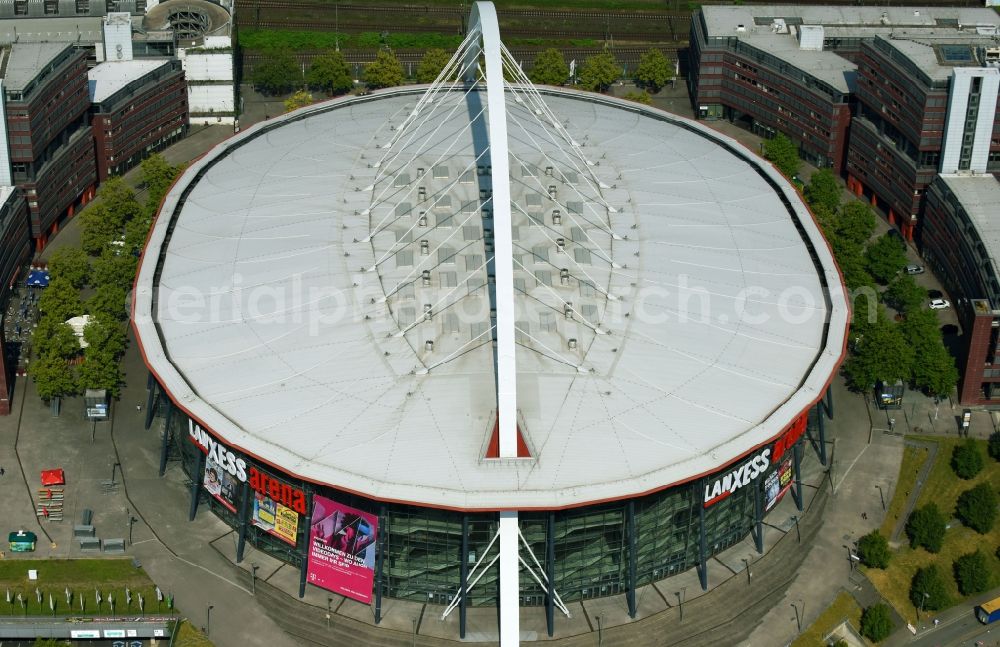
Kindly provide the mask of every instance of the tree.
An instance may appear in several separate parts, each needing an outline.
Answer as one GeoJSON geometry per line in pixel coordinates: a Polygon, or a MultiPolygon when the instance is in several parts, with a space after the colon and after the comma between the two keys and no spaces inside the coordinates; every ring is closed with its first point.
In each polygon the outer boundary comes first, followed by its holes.
{"type": "Polygon", "coordinates": [[[123,326],[115,320],[102,315],[93,315],[83,331],[83,338],[89,345],[87,349],[93,348],[117,358],[124,353],[127,342],[127,337],[123,326]]]}
{"type": "Polygon", "coordinates": [[[932,565],[919,569],[912,578],[909,597],[915,608],[927,610],[937,610],[949,605],[949,597],[944,580],[936,565],[932,565]]]}
{"type": "Polygon", "coordinates": [[[535,58],[534,63],[529,73],[530,80],[536,84],[559,86],[563,85],[569,77],[569,68],[562,53],[558,49],[551,48],[543,51],[535,58]]]}
{"type": "Polygon", "coordinates": [[[79,341],[72,327],[55,317],[45,316],[39,322],[32,337],[36,351],[39,357],[49,356],[67,360],[77,355],[81,352],[79,341]]]}
{"type": "Polygon", "coordinates": [[[342,52],[334,50],[321,55],[314,58],[306,74],[306,81],[310,88],[325,92],[330,95],[339,95],[349,91],[354,87],[353,74],[342,52]]]}
{"type": "Polygon", "coordinates": [[[81,248],[91,255],[99,255],[110,243],[121,235],[121,226],[114,221],[106,205],[99,202],[91,205],[82,213],[81,218],[83,229],[81,237],[81,248]]]}
{"type": "Polygon", "coordinates": [[[125,227],[124,244],[121,249],[121,253],[138,257],[141,253],[145,245],[153,220],[151,215],[145,214],[142,216],[134,219],[128,222],[125,227]]]}
{"type": "Polygon", "coordinates": [[[856,244],[862,246],[869,240],[876,227],[876,218],[874,212],[868,204],[858,201],[849,201],[841,207],[837,220],[836,233],[837,237],[856,244]]]}
{"type": "Polygon", "coordinates": [[[302,107],[308,106],[313,103],[313,96],[308,92],[304,90],[298,90],[283,101],[286,112],[290,112],[302,107]]]}
{"type": "Polygon", "coordinates": [[[889,548],[887,539],[876,530],[875,530],[860,539],[858,543],[858,553],[861,560],[866,566],[873,568],[885,569],[888,565],[891,555],[889,548]]]}
{"type": "Polygon", "coordinates": [[[885,234],[868,245],[865,252],[867,267],[872,276],[880,283],[886,285],[907,263],[905,248],[895,237],[885,234]]]}
{"type": "Polygon", "coordinates": [[[255,89],[266,95],[275,95],[288,93],[295,87],[299,86],[301,78],[300,67],[290,52],[285,50],[273,50],[264,53],[264,57],[255,67],[252,74],[252,81],[255,89]]]}
{"type": "Polygon", "coordinates": [[[581,85],[588,90],[604,92],[619,78],[620,68],[613,54],[606,50],[601,53],[588,57],[583,63],[579,76],[581,85]]]}
{"type": "Polygon", "coordinates": [[[893,627],[890,610],[886,604],[881,603],[877,603],[864,609],[861,618],[861,622],[860,631],[862,635],[877,643],[885,639],[892,633],[893,627]]]}
{"type": "Polygon", "coordinates": [[[917,352],[918,361],[914,361],[914,373],[913,378],[915,385],[924,390],[930,395],[942,398],[953,392],[958,383],[959,375],[954,359],[939,337],[934,344],[921,352],[917,352]]]}
{"type": "Polygon", "coordinates": [[[797,173],[800,165],[800,160],[797,147],[788,137],[779,132],[775,137],[765,141],[763,145],[763,149],[764,157],[775,165],[781,173],[790,178],[797,173]]]}
{"type": "Polygon", "coordinates": [[[112,354],[95,346],[91,346],[84,350],[84,360],[79,367],[78,385],[81,390],[90,389],[106,389],[110,396],[115,397],[119,396],[122,380],[122,376],[117,358],[112,354]]]}
{"type": "Polygon", "coordinates": [[[444,50],[439,48],[431,48],[426,51],[419,63],[415,74],[415,78],[418,83],[430,83],[436,80],[438,76],[444,69],[450,60],[451,56],[444,50]]]}
{"type": "Polygon", "coordinates": [[[886,303],[899,312],[908,313],[920,309],[927,297],[927,290],[919,286],[909,274],[899,274],[890,284],[884,295],[886,303]]]}
{"type": "Polygon", "coordinates": [[[147,202],[146,207],[147,215],[155,215],[163,198],[174,181],[183,169],[183,165],[170,165],[160,153],[154,153],[141,162],[142,180],[147,192],[147,202]]]}
{"type": "Polygon", "coordinates": [[[961,520],[963,524],[975,530],[981,534],[986,534],[992,530],[996,518],[998,501],[996,491],[987,483],[982,483],[962,493],[959,497],[956,504],[956,516],[961,520]]]}
{"type": "Polygon", "coordinates": [[[87,302],[87,312],[93,316],[99,316],[105,319],[122,321],[127,318],[127,292],[120,285],[110,284],[104,284],[97,287],[94,294],[87,302]]]}
{"type": "Polygon", "coordinates": [[[29,365],[29,372],[35,383],[39,397],[46,401],[56,397],[68,396],[77,393],[77,381],[72,369],[65,360],[55,356],[49,355],[40,358],[29,365]]]}
{"type": "Polygon", "coordinates": [[[996,460],[1000,461],[1000,432],[993,432],[989,437],[987,449],[989,456],[996,460]]]}
{"type": "Polygon", "coordinates": [[[629,92],[624,95],[623,99],[637,102],[646,105],[652,105],[652,98],[650,94],[644,90],[640,92],[629,92]]]}
{"type": "Polygon", "coordinates": [[[126,290],[130,289],[134,280],[138,260],[131,254],[121,253],[121,250],[106,249],[93,263],[92,275],[95,286],[106,285],[115,285],[126,290]]]}
{"type": "Polygon", "coordinates": [[[951,462],[951,466],[956,475],[960,478],[967,480],[974,478],[983,468],[983,458],[976,441],[968,438],[963,444],[953,447],[951,462]]]}
{"type": "Polygon", "coordinates": [[[107,208],[109,216],[119,231],[125,223],[143,213],[143,208],[136,199],[134,191],[124,181],[121,177],[115,176],[104,181],[98,190],[97,196],[107,208]]]}
{"type": "Polygon", "coordinates": [[[665,86],[673,76],[673,70],[668,60],[659,49],[651,49],[641,56],[636,72],[635,78],[639,85],[655,93],[665,86]]]}
{"type": "Polygon", "coordinates": [[[404,79],[403,66],[397,57],[392,53],[386,50],[381,50],[377,53],[375,61],[367,65],[364,72],[364,79],[367,86],[374,89],[397,86],[402,84],[404,79]]]}
{"type": "Polygon", "coordinates": [[[82,302],[77,290],[68,280],[55,277],[44,290],[38,302],[39,311],[45,316],[52,317],[59,321],[64,321],[72,317],[83,314],[82,302]]]}
{"type": "Polygon", "coordinates": [[[842,189],[833,172],[828,169],[819,169],[812,175],[804,190],[804,195],[807,201],[814,209],[818,206],[822,206],[832,212],[836,212],[840,205],[842,189]]]}
{"type": "Polygon", "coordinates": [[[880,308],[875,322],[866,326],[860,344],[856,345],[855,352],[844,364],[844,370],[850,381],[852,387],[860,391],[868,390],[880,381],[892,384],[899,380],[908,380],[911,373],[914,357],[914,350],[906,341],[901,333],[900,328],[888,320],[880,308]]]}
{"type": "Polygon", "coordinates": [[[66,246],[57,249],[49,256],[48,263],[51,276],[62,277],[68,280],[71,285],[77,289],[83,288],[86,284],[90,269],[90,264],[86,253],[78,247],[66,246]]]}
{"type": "Polygon", "coordinates": [[[980,551],[964,555],[955,560],[953,567],[954,574],[958,589],[962,595],[970,595],[985,591],[990,587],[991,569],[986,555],[980,551]]]}
{"type": "Polygon", "coordinates": [[[904,529],[910,541],[911,549],[921,546],[930,552],[935,553],[940,552],[946,529],[946,522],[942,514],[934,503],[929,503],[911,512],[904,529]]]}

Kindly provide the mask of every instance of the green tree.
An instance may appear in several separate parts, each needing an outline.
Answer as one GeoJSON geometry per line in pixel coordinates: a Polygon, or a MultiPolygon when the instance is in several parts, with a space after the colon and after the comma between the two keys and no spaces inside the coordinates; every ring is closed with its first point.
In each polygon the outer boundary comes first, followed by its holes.
{"type": "Polygon", "coordinates": [[[775,165],[781,173],[790,178],[797,173],[800,165],[800,160],[797,146],[786,136],[779,132],[776,136],[764,142],[763,149],[764,157],[775,165]]]}
{"type": "Polygon", "coordinates": [[[118,250],[107,249],[93,262],[92,273],[93,282],[95,286],[108,285],[114,285],[126,290],[130,289],[134,280],[137,266],[137,260],[134,255],[122,253],[118,250]]]}
{"type": "Polygon", "coordinates": [[[989,437],[987,449],[989,456],[996,460],[1000,461],[1000,432],[993,432],[989,437]]]}
{"type": "Polygon", "coordinates": [[[343,54],[339,51],[334,50],[314,58],[306,74],[306,81],[310,88],[319,91],[323,91],[331,95],[338,95],[348,92],[354,87],[353,76],[350,68],[343,54]]]}
{"type": "Polygon", "coordinates": [[[640,86],[653,92],[657,92],[668,83],[673,76],[673,70],[668,60],[660,49],[651,49],[641,56],[635,75],[635,79],[640,86]]]}
{"type": "Polygon", "coordinates": [[[35,349],[39,357],[49,356],[67,360],[79,354],[81,350],[78,338],[71,327],[63,321],[53,317],[46,316],[41,318],[32,336],[35,349]]]}
{"type": "Polygon", "coordinates": [[[909,274],[899,274],[890,284],[884,295],[886,303],[899,312],[908,313],[920,309],[927,297],[927,290],[919,286],[909,274]]]}
{"type": "Polygon", "coordinates": [[[83,314],[83,308],[79,293],[69,280],[55,277],[44,291],[38,301],[39,311],[45,316],[52,317],[60,321],[64,321],[72,317],[83,314]]]}
{"type": "Polygon", "coordinates": [[[119,396],[122,380],[122,376],[117,358],[111,353],[95,346],[91,346],[84,350],[84,360],[79,366],[78,386],[80,390],[91,389],[106,389],[110,396],[115,397],[119,396]]]}
{"type": "Polygon", "coordinates": [[[844,363],[844,370],[850,381],[852,387],[860,391],[865,391],[873,387],[879,381],[891,383],[909,379],[914,359],[914,352],[901,333],[900,328],[889,321],[880,309],[875,322],[865,327],[862,340],[855,347],[855,353],[844,363]]]}
{"type": "Polygon", "coordinates": [[[878,603],[864,609],[862,613],[860,631],[862,635],[877,643],[885,639],[892,633],[893,627],[890,610],[886,604],[878,603]]]}
{"type": "Polygon", "coordinates": [[[876,530],[862,537],[858,543],[858,554],[862,562],[867,566],[873,568],[885,569],[888,565],[891,555],[887,539],[876,530]]]}
{"type": "Polygon", "coordinates": [[[78,392],[76,379],[73,369],[65,360],[55,356],[49,355],[36,360],[29,365],[29,373],[34,381],[39,397],[46,401],[56,397],[60,397],[72,395],[78,392]]]}
{"type": "Polygon", "coordinates": [[[946,529],[946,521],[934,502],[928,504],[914,510],[910,515],[906,523],[905,530],[910,542],[911,548],[922,547],[932,553],[940,552],[946,529]]]}
{"type": "Polygon", "coordinates": [[[981,534],[985,534],[991,531],[996,520],[998,500],[996,492],[990,484],[982,483],[960,494],[956,504],[956,516],[961,520],[963,524],[975,530],[981,534]]]}
{"type": "Polygon", "coordinates": [[[876,294],[874,278],[868,273],[861,246],[847,240],[836,237],[830,240],[833,252],[844,278],[844,284],[851,290],[857,290],[864,287],[872,287],[872,295],[876,294]]]}
{"type": "Polygon", "coordinates": [[[124,245],[121,249],[121,253],[137,256],[141,253],[145,245],[153,220],[151,215],[145,214],[142,216],[134,219],[128,222],[125,227],[124,241],[124,245]]]}
{"type": "Polygon", "coordinates": [[[81,246],[83,250],[92,255],[98,255],[107,248],[111,241],[116,240],[121,234],[121,225],[113,219],[106,205],[99,202],[91,205],[82,213],[81,218],[82,223],[81,246]]]}
{"type": "Polygon", "coordinates": [[[75,288],[80,289],[86,285],[90,269],[90,264],[87,255],[82,249],[72,246],[65,246],[57,249],[49,256],[48,261],[49,269],[52,276],[62,277],[68,280],[75,288]]]}
{"type": "Polygon", "coordinates": [[[619,77],[621,70],[613,54],[607,50],[601,53],[593,55],[585,59],[580,71],[579,78],[580,83],[585,89],[604,93],[619,77]]]}
{"type": "Polygon", "coordinates": [[[104,181],[98,190],[97,195],[103,204],[107,207],[109,216],[116,227],[120,231],[128,221],[143,214],[143,208],[137,200],[131,187],[119,176],[115,176],[104,181]]]}
{"type": "Polygon", "coordinates": [[[86,308],[89,314],[106,319],[122,321],[126,319],[128,314],[127,307],[127,292],[120,285],[110,284],[104,284],[97,287],[92,297],[87,301],[86,308]]]}
{"type": "Polygon", "coordinates": [[[266,95],[277,95],[287,93],[301,84],[301,74],[300,67],[290,52],[286,50],[272,50],[265,53],[263,58],[255,67],[252,74],[252,83],[257,90],[266,95]]]}
{"type": "Polygon", "coordinates": [[[397,86],[402,84],[405,78],[402,64],[394,54],[386,50],[381,50],[377,53],[375,61],[367,65],[364,71],[364,79],[367,86],[374,89],[397,86]]]}
{"type": "Polygon", "coordinates": [[[865,256],[868,270],[877,281],[885,286],[907,263],[905,248],[895,237],[885,234],[868,245],[865,251],[865,256]]]}
{"type": "Polygon", "coordinates": [[[960,593],[967,596],[985,591],[990,587],[991,570],[987,555],[978,551],[959,557],[953,564],[954,576],[960,593]]]}
{"type": "Polygon", "coordinates": [[[313,104],[313,96],[308,92],[304,90],[299,90],[290,95],[290,96],[283,101],[286,112],[290,112],[302,107],[303,107],[313,104]]]}
{"type": "Polygon", "coordinates": [[[147,200],[146,209],[147,215],[155,215],[163,198],[176,178],[183,169],[183,165],[171,165],[160,153],[154,153],[141,162],[142,181],[147,191],[147,200]]]}
{"type": "Polygon", "coordinates": [[[963,443],[953,448],[951,460],[951,466],[956,475],[960,478],[967,480],[974,478],[983,469],[983,457],[975,440],[968,439],[963,443]]]}
{"type": "Polygon", "coordinates": [[[911,380],[919,388],[925,390],[928,394],[943,397],[951,393],[957,384],[958,374],[954,359],[942,342],[937,314],[933,311],[925,309],[909,310],[901,326],[905,338],[919,361],[914,361],[911,380]]]}
{"type": "Polygon", "coordinates": [[[426,51],[419,63],[415,73],[415,80],[419,83],[430,83],[436,80],[438,76],[444,69],[450,60],[451,56],[444,50],[439,48],[431,48],[426,51]]]}
{"type": "Polygon", "coordinates": [[[639,92],[627,92],[622,98],[626,100],[634,101],[646,105],[652,105],[652,98],[650,94],[644,90],[639,92]]]}
{"type": "Polygon", "coordinates": [[[532,67],[528,75],[531,81],[536,84],[559,86],[563,85],[569,77],[569,68],[562,53],[558,49],[550,48],[540,53],[535,59],[532,67]]]}
{"type": "Polygon", "coordinates": [[[876,227],[876,218],[874,212],[868,204],[858,201],[849,201],[841,207],[838,215],[836,229],[836,236],[841,239],[862,246],[869,240],[876,227]]]}
{"type": "Polygon", "coordinates": [[[936,610],[946,607],[950,602],[949,597],[944,579],[936,565],[932,565],[919,569],[912,578],[909,597],[915,608],[927,610],[936,610]]]}
{"type": "Polygon", "coordinates": [[[812,175],[804,190],[804,195],[807,201],[814,210],[817,206],[821,206],[832,212],[836,212],[840,205],[842,189],[833,172],[828,169],[819,169],[812,175]]]}
{"type": "Polygon", "coordinates": [[[88,349],[93,348],[117,358],[124,353],[127,342],[127,338],[124,327],[117,321],[101,315],[93,315],[83,330],[84,340],[89,344],[88,349]]]}

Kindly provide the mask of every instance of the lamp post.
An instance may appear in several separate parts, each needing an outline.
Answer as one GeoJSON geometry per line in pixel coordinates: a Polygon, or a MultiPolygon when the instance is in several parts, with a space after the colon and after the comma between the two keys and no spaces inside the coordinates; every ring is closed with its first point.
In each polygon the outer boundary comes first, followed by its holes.
{"type": "Polygon", "coordinates": [[[252,595],[255,596],[255,587],[256,573],[260,566],[254,563],[251,563],[251,581],[252,595]]]}
{"type": "Polygon", "coordinates": [[[799,609],[795,602],[793,602],[789,605],[792,606],[795,612],[795,618],[797,625],[797,630],[800,634],[802,630],[801,623],[801,619],[799,609]]]}
{"type": "Polygon", "coordinates": [[[598,647],[602,647],[603,643],[602,626],[602,620],[601,616],[596,616],[596,619],[598,627],[598,647]]]}
{"type": "Polygon", "coordinates": [[[411,647],[415,647],[415,640],[417,625],[417,618],[412,616],[411,621],[412,632],[411,637],[411,647]]]}
{"type": "Polygon", "coordinates": [[[796,514],[790,517],[793,521],[795,526],[797,537],[797,543],[801,543],[801,538],[799,526],[799,518],[796,514]]]}
{"type": "Polygon", "coordinates": [[[210,626],[211,612],[215,605],[208,605],[207,609],[206,628],[206,636],[210,635],[210,626]]]}
{"type": "Polygon", "coordinates": [[[682,622],[683,618],[683,603],[686,590],[686,587],[682,587],[680,591],[677,594],[679,602],[679,622],[682,622]]]}
{"type": "Polygon", "coordinates": [[[327,611],[326,616],[326,620],[328,629],[330,628],[331,620],[331,609],[333,598],[329,597],[328,598],[327,611]]]}
{"type": "Polygon", "coordinates": [[[133,524],[139,520],[136,517],[132,516],[130,512],[128,514],[128,542],[130,546],[133,544],[133,524]]]}
{"type": "Polygon", "coordinates": [[[929,597],[929,593],[923,591],[922,595],[920,607],[918,615],[918,621],[919,619],[919,613],[922,613],[924,610],[924,606],[925,602],[929,597]]]}
{"type": "Polygon", "coordinates": [[[744,563],[747,575],[748,581],[748,587],[751,583],[752,574],[749,567],[749,560],[746,558],[741,558],[744,563]]]}
{"type": "Polygon", "coordinates": [[[882,509],[883,509],[884,512],[886,510],[886,506],[884,498],[884,493],[880,484],[876,484],[875,487],[879,490],[882,509]]]}

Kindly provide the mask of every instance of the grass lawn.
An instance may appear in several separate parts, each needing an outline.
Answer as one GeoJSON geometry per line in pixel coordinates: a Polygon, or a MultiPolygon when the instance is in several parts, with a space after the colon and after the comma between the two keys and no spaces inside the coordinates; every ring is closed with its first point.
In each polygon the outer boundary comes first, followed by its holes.
{"type": "Polygon", "coordinates": [[[855,630],[859,630],[862,610],[853,597],[849,593],[842,591],[833,602],[817,619],[813,624],[809,627],[792,643],[792,647],[812,647],[825,644],[822,639],[844,620],[848,620],[855,630]]]}
{"type": "Polygon", "coordinates": [[[174,647],[212,647],[213,643],[208,638],[192,625],[189,621],[186,620],[181,623],[173,642],[174,647]]]}
{"type": "Polygon", "coordinates": [[[884,521],[880,529],[881,534],[887,538],[890,538],[898,520],[903,513],[909,493],[913,491],[919,471],[927,459],[929,452],[928,448],[905,446],[898,481],[893,498],[889,504],[884,521]]]}
{"type": "MultiPolygon", "coordinates": [[[[952,575],[953,561],[963,555],[981,549],[988,555],[991,571],[991,588],[1000,584],[1000,565],[995,554],[1000,541],[1000,522],[988,534],[982,535],[955,522],[947,532],[941,552],[934,555],[921,548],[911,549],[907,543],[894,552],[888,570],[866,569],[866,574],[880,592],[907,621],[914,622],[918,612],[909,600],[908,594],[912,577],[919,568],[935,564],[944,576],[952,602],[957,605],[965,598],[959,594],[952,575]]],[[[996,489],[1000,489],[1000,464],[986,456],[986,441],[976,441],[982,450],[985,462],[983,471],[973,479],[966,482],[953,474],[950,463],[953,448],[965,441],[957,439],[916,438],[939,442],[938,454],[917,502],[918,507],[933,501],[947,518],[953,517],[956,500],[961,493],[982,482],[988,482],[996,489]]]]}
{"type": "Polygon", "coordinates": [[[109,597],[114,600],[114,613],[139,612],[138,595],[143,595],[145,613],[163,613],[169,611],[166,601],[157,603],[154,584],[142,569],[134,567],[129,559],[69,559],[65,560],[5,559],[0,561],[0,614],[50,615],[49,594],[54,602],[56,615],[106,615],[111,612],[109,597]],[[38,579],[34,581],[27,579],[30,568],[38,571],[38,579]],[[125,592],[127,586],[132,594],[132,602],[127,606],[125,592]],[[67,605],[65,592],[68,588],[71,594],[71,603],[67,605]],[[98,606],[95,590],[100,592],[101,602],[98,606]],[[42,593],[42,603],[38,602],[36,590],[42,593]],[[18,593],[23,597],[24,606],[17,599],[18,593]],[[11,595],[11,604],[7,603],[7,591],[11,595]]]}

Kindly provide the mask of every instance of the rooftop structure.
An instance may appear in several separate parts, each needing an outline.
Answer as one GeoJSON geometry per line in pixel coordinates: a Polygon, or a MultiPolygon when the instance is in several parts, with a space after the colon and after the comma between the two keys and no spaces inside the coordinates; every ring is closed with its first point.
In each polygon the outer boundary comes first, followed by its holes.
{"type": "Polygon", "coordinates": [[[45,76],[63,60],[72,54],[65,43],[18,43],[15,47],[8,48],[3,81],[5,90],[9,93],[29,93],[34,86],[33,82],[45,76]]]}
{"type": "Polygon", "coordinates": [[[89,94],[91,103],[99,103],[109,98],[130,84],[141,79],[148,74],[162,67],[170,65],[170,59],[135,59],[128,61],[111,61],[100,64],[88,70],[89,94]]]}

